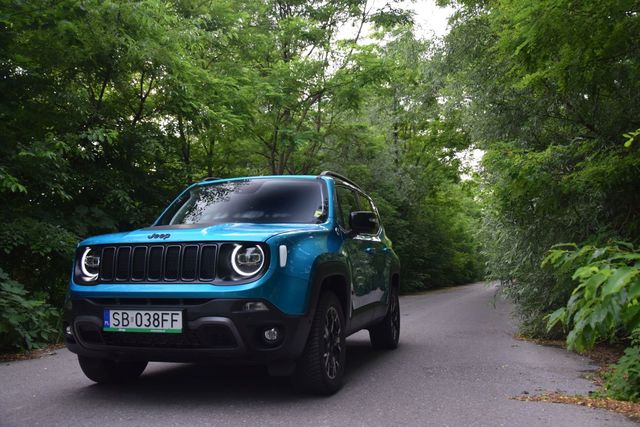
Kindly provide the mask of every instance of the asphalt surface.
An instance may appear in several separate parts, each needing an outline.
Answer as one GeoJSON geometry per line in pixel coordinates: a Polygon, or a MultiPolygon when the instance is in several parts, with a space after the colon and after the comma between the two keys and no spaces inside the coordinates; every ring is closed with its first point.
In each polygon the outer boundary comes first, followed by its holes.
{"type": "Polygon", "coordinates": [[[638,426],[619,414],[577,406],[539,402],[523,402],[509,399],[524,392],[562,391],[568,393],[586,393],[594,387],[583,376],[595,368],[588,360],[558,348],[545,347],[512,339],[514,328],[508,303],[494,297],[495,291],[482,283],[401,298],[402,326],[400,347],[394,351],[373,351],[370,347],[367,332],[361,332],[348,339],[346,385],[337,395],[323,398],[297,395],[285,380],[271,378],[261,368],[221,367],[152,363],[137,383],[125,386],[99,386],[84,378],[73,355],[65,349],[37,360],[0,364],[0,426],[65,425],[173,425],[384,426],[397,425],[420,426],[638,426]]]}

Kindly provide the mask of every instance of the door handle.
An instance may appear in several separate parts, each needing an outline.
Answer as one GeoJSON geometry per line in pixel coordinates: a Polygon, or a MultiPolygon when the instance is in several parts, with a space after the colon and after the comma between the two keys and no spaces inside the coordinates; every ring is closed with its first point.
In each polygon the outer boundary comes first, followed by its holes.
{"type": "Polygon", "coordinates": [[[365,249],[365,252],[369,254],[374,254],[375,252],[375,248],[371,247],[369,247],[365,249]]]}

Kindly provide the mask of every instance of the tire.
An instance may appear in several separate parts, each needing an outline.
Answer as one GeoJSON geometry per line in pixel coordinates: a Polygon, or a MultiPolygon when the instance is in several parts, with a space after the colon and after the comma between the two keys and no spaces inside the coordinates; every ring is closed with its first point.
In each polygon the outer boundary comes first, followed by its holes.
{"type": "Polygon", "coordinates": [[[398,346],[400,331],[400,310],[398,292],[396,288],[391,288],[391,292],[389,302],[389,308],[387,313],[381,322],[369,329],[369,333],[372,346],[375,349],[396,349],[398,346]]]}
{"type": "Polygon", "coordinates": [[[136,361],[130,362],[118,362],[113,360],[93,358],[82,356],[78,356],[78,360],[81,368],[86,377],[97,383],[108,384],[118,384],[132,381],[138,378],[142,373],[146,367],[148,362],[145,361],[141,362],[136,361]]]}
{"type": "Polygon", "coordinates": [[[294,387],[300,391],[313,394],[324,395],[330,395],[342,388],[346,357],[346,341],[344,315],[340,302],[333,292],[323,292],[318,304],[305,348],[302,355],[298,361],[292,378],[294,387]]]}

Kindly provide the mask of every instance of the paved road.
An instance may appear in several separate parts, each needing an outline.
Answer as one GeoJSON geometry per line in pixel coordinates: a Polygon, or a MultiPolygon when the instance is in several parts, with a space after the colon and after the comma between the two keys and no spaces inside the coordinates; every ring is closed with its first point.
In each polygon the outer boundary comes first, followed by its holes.
{"type": "Polygon", "coordinates": [[[0,365],[0,426],[66,425],[175,425],[382,426],[395,425],[424,426],[608,426],[637,425],[618,414],[581,407],[547,403],[514,401],[509,398],[522,392],[559,391],[586,394],[592,385],[581,376],[594,367],[585,359],[560,349],[540,346],[512,339],[514,328],[509,316],[510,305],[494,298],[494,291],[481,283],[401,298],[402,330],[400,348],[391,352],[375,352],[370,349],[367,334],[362,332],[348,338],[347,385],[337,395],[327,398],[300,396],[294,393],[282,379],[270,379],[264,370],[256,368],[223,368],[151,363],[138,383],[124,387],[99,387],[83,377],[73,355],[65,350],[41,359],[0,365]]]}

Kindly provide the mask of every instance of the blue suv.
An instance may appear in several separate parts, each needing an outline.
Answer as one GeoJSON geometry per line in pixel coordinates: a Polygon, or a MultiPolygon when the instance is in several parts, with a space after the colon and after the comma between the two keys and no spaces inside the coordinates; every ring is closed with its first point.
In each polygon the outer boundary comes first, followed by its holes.
{"type": "Polygon", "coordinates": [[[177,197],[150,227],[128,232],[91,237],[81,242],[77,249],[65,311],[64,337],[67,347],[78,356],[80,366],[87,377],[99,383],[119,383],[139,377],[149,361],[238,363],[266,365],[272,375],[289,376],[300,390],[321,394],[332,394],[342,386],[346,357],[345,337],[368,328],[373,348],[396,349],[400,332],[399,288],[399,261],[384,230],[374,203],[353,181],[329,171],[317,176],[262,176],[227,179],[210,178],[189,187],[177,197]]]}

